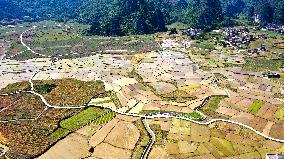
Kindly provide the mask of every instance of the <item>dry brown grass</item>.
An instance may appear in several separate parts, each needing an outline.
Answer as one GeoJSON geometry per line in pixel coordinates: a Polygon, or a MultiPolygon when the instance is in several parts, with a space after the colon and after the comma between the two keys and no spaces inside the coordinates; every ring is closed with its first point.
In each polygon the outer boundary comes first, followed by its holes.
{"type": "Polygon", "coordinates": [[[137,141],[138,141],[140,134],[140,133],[137,127],[133,124],[129,122],[120,121],[117,125],[116,125],[108,135],[104,142],[106,142],[114,146],[126,149],[134,149],[137,141]]]}
{"type": "Polygon", "coordinates": [[[64,106],[68,106],[73,105],[78,106],[83,105],[87,103],[96,95],[104,93],[104,86],[103,82],[99,81],[92,81],[86,82],[73,79],[61,79],[63,80],[42,81],[35,81],[35,86],[39,85],[50,84],[55,84],[56,86],[51,92],[44,95],[44,96],[49,103],[55,105],[64,106]]]}
{"type": "MultiPolygon", "coordinates": [[[[12,158],[33,158],[39,155],[48,149],[51,145],[51,134],[59,127],[58,123],[64,119],[79,113],[82,110],[78,109],[48,109],[36,120],[25,120],[1,123],[0,130],[1,136],[6,139],[6,144],[9,148],[7,155],[12,158]]],[[[44,95],[51,104],[58,105],[65,105],[69,104],[74,105],[82,105],[88,102],[91,98],[104,92],[104,86],[102,82],[94,81],[86,82],[70,79],[63,79],[65,80],[43,81],[35,81],[35,88],[39,89],[43,84],[54,84],[57,86],[50,91],[45,93],[44,95]]],[[[37,96],[25,93],[21,93],[21,94],[9,96],[1,97],[1,106],[6,107],[12,103],[11,107],[0,114],[2,120],[20,119],[35,118],[44,110],[45,106],[37,96]]],[[[29,89],[29,83],[25,82],[12,84],[1,90],[1,93],[9,93],[21,89],[29,89]]]]}

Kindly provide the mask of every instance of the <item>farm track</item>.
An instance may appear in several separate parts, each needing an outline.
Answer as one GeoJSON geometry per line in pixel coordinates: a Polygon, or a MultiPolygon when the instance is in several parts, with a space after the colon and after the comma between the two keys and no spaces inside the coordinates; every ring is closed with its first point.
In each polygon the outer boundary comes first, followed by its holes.
{"type": "Polygon", "coordinates": [[[149,142],[148,142],[147,146],[144,151],[141,157],[141,159],[147,159],[147,157],[148,157],[153,145],[154,145],[154,144],[156,140],[155,134],[151,129],[145,118],[143,119],[142,117],[142,122],[145,128],[151,137],[149,142]]]}

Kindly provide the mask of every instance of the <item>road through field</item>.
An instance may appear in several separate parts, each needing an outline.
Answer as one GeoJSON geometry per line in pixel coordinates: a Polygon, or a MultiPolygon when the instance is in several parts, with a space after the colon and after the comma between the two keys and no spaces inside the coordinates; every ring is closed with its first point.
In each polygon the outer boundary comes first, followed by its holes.
{"type": "MultiPolygon", "coordinates": [[[[205,122],[203,122],[197,121],[191,118],[189,118],[185,116],[174,116],[166,114],[158,114],[151,116],[144,115],[132,114],[122,112],[112,109],[114,108],[108,108],[111,109],[113,111],[117,112],[118,114],[136,117],[146,118],[150,119],[153,118],[176,118],[190,121],[200,125],[208,125],[212,124],[216,122],[226,122],[242,126],[251,130],[257,134],[267,139],[279,142],[284,143],[284,140],[273,138],[268,136],[245,124],[230,120],[224,119],[213,119],[209,121],[205,122]]],[[[34,76],[32,76],[29,81],[31,85],[31,91],[27,91],[40,97],[42,101],[46,106],[50,108],[61,109],[78,109],[86,107],[87,105],[82,106],[78,107],[71,107],[73,106],[68,107],[54,106],[50,105],[41,94],[35,92],[33,87],[33,83],[32,80],[34,76]]],[[[23,32],[20,37],[22,45],[26,47],[27,49],[36,54],[38,54],[23,42],[23,35],[27,32],[31,30],[36,28],[36,26],[33,26],[33,27],[23,32]]]]}
{"type": "MultiPolygon", "coordinates": [[[[225,122],[238,125],[246,128],[249,129],[255,133],[269,140],[275,141],[277,142],[284,143],[284,140],[271,137],[266,135],[261,132],[258,131],[252,127],[248,125],[238,122],[226,119],[214,119],[207,121],[200,121],[190,117],[182,115],[174,115],[170,113],[162,113],[162,112],[154,114],[148,115],[133,114],[119,111],[111,107],[106,107],[109,109],[119,114],[129,116],[135,117],[139,117],[141,118],[146,129],[151,136],[152,137],[149,143],[142,156],[146,156],[146,159],[155,141],[155,135],[153,131],[150,128],[147,122],[146,123],[146,119],[163,118],[173,118],[180,119],[192,122],[196,124],[203,125],[208,125],[206,126],[219,122],[225,122]]],[[[80,109],[88,106],[87,104],[82,106],[69,106],[65,107],[57,106],[50,105],[42,95],[36,92],[35,92],[33,84],[33,79],[36,74],[34,74],[34,75],[30,77],[29,81],[31,88],[31,90],[27,91],[24,92],[26,93],[30,93],[35,95],[39,97],[46,107],[46,109],[50,108],[59,109],[80,109]]],[[[23,37],[25,33],[31,30],[36,28],[36,26],[33,27],[23,32],[20,37],[22,45],[28,50],[35,54],[43,56],[46,56],[37,53],[24,43],[23,37]]],[[[20,93],[22,92],[17,92],[20,93]]],[[[102,106],[97,106],[100,107],[102,106]]]]}

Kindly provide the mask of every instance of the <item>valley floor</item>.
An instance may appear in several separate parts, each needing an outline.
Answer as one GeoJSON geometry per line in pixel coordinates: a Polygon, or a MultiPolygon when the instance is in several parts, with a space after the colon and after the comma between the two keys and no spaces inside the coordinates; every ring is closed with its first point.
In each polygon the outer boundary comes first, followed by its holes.
{"type": "MultiPolygon", "coordinates": [[[[169,36],[166,32],[150,37],[125,37],[114,39],[98,41],[98,37],[81,37],[76,32],[62,33],[63,28],[50,24],[49,29],[43,29],[42,24],[38,23],[36,27],[28,28],[19,27],[17,35],[6,33],[16,41],[14,45],[5,40],[0,41],[7,50],[0,50],[0,85],[0,155],[10,158],[80,158],[187,158],[265,158],[266,153],[284,153],[284,112],[282,75],[280,79],[268,79],[263,77],[261,70],[245,70],[246,60],[251,56],[244,54],[236,54],[237,50],[226,50],[229,48],[219,48],[211,50],[197,47],[198,43],[181,35],[169,36]],[[85,44],[100,43],[99,50],[94,50],[85,44]],[[67,53],[60,52],[63,47],[68,47],[67,53]],[[143,38],[150,41],[138,41],[143,38]],[[20,133],[15,135],[15,129],[20,133]]],[[[281,73],[281,68],[276,68],[276,72],[281,73]]],[[[271,62],[271,67],[279,66],[271,62]]]]}

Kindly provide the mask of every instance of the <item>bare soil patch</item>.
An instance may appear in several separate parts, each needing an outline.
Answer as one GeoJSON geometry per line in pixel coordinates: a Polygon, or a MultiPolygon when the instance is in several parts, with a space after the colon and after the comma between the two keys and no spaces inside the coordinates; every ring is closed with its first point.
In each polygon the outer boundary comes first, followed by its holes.
{"type": "Polygon", "coordinates": [[[95,149],[94,154],[93,152],[92,156],[102,159],[127,159],[131,157],[131,152],[130,150],[126,150],[124,149],[118,148],[107,143],[100,143],[95,149]]]}
{"type": "Polygon", "coordinates": [[[139,138],[140,134],[140,133],[137,127],[133,124],[128,122],[122,121],[121,121],[116,124],[116,125],[111,131],[106,138],[105,141],[106,142],[116,147],[127,149],[134,149],[135,147],[135,145],[139,138]]]}
{"type": "Polygon", "coordinates": [[[75,133],[68,136],[56,144],[45,153],[38,158],[39,159],[49,159],[53,158],[68,159],[76,159],[88,156],[90,147],[89,148],[88,140],[84,137],[75,133]]]}

